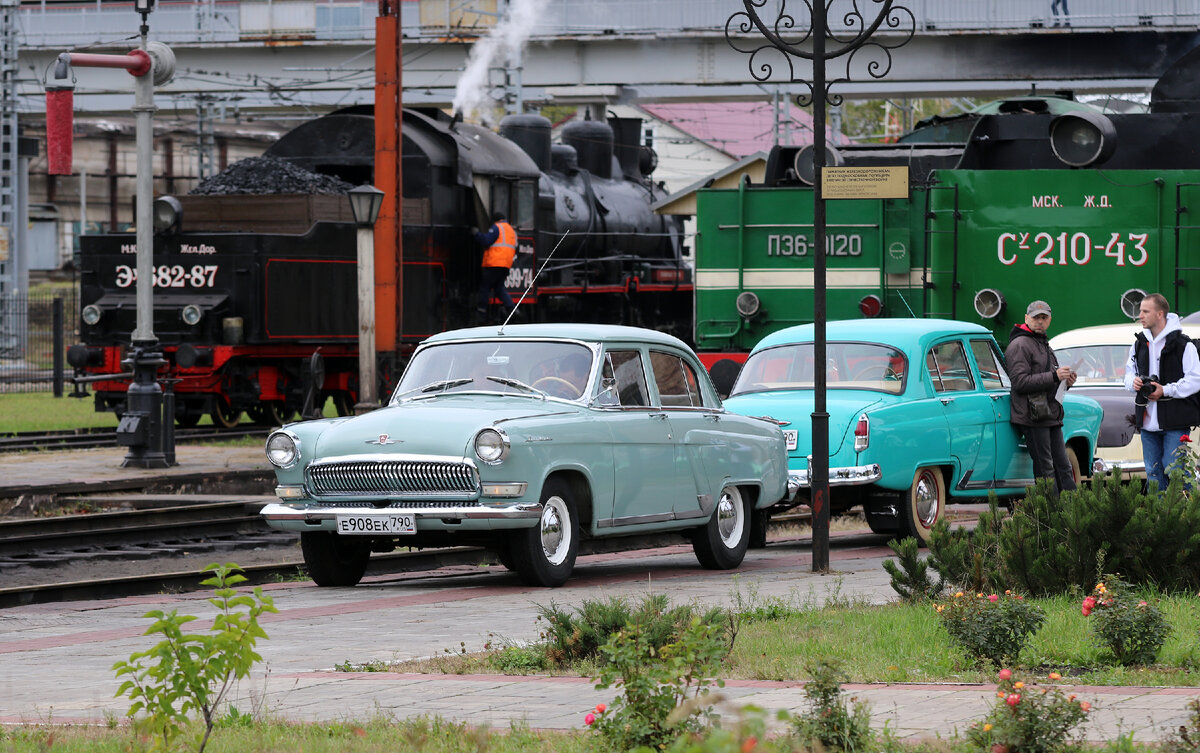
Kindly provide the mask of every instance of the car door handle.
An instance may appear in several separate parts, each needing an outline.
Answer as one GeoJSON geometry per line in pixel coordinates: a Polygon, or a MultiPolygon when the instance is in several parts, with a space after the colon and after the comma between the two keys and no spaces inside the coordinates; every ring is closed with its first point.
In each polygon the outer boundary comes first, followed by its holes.
{"type": "Polygon", "coordinates": [[[720,414],[710,413],[705,413],[704,416],[706,419],[715,422],[719,422],[721,418],[720,414]]]}
{"type": "Polygon", "coordinates": [[[665,413],[649,413],[650,418],[656,420],[664,421],[668,418],[665,413]]]}
{"type": "Polygon", "coordinates": [[[998,401],[1008,395],[1002,394],[992,394],[988,396],[994,401],[998,401]]]}
{"type": "Polygon", "coordinates": [[[954,402],[954,398],[950,397],[942,397],[938,399],[943,405],[947,405],[954,402]]]}

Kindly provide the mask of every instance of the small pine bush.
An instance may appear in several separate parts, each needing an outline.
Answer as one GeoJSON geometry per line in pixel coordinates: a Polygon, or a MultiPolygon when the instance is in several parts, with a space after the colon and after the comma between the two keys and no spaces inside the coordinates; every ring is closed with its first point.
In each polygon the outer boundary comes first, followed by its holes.
{"type": "Polygon", "coordinates": [[[911,536],[898,541],[892,540],[887,543],[896,555],[898,564],[888,560],[883,560],[883,567],[891,579],[890,585],[905,602],[922,602],[938,598],[942,593],[945,583],[942,577],[934,578],[927,561],[919,556],[919,549],[917,540],[911,536]]]}

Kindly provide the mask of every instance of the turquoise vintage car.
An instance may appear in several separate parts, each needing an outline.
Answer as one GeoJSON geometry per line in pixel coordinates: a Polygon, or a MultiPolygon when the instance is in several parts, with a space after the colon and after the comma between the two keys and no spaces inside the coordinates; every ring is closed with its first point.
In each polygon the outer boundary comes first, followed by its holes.
{"type": "MultiPolygon", "coordinates": [[[[830,509],[835,513],[862,504],[872,531],[927,539],[934,524],[944,516],[947,501],[981,501],[992,491],[1002,497],[1020,496],[1033,481],[1032,463],[1020,435],[1010,423],[1010,384],[1002,353],[990,332],[982,326],[956,321],[929,319],[833,321],[827,324],[827,410],[829,414],[830,509]]],[[[790,473],[800,492],[789,504],[808,503],[814,363],[813,324],[784,329],[763,339],[748,357],[725,404],[728,410],[785,421],[790,473]]],[[[1065,395],[1064,435],[1076,478],[1090,469],[1103,412],[1094,399],[1065,395]]]]}
{"type": "Polygon", "coordinates": [[[363,416],[292,424],[276,431],[267,440],[267,456],[276,469],[278,502],[264,507],[261,513],[271,527],[299,532],[306,566],[317,585],[350,586],[362,579],[371,551],[388,551],[397,546],[479,545],[491,549],[529,585],[558,586],[570,576],[581,539],[670,531],[686,533],[702,566],[715,569],[737,568],[745,557],[754,511],[772,506],[787,495],[788,473],[783,434],[776,423],[726,412],[695,354],[675,337],[639,328],[597,325],[547,324],[467,329],[432,336],[415,351],[388,406],[363,416]]]}

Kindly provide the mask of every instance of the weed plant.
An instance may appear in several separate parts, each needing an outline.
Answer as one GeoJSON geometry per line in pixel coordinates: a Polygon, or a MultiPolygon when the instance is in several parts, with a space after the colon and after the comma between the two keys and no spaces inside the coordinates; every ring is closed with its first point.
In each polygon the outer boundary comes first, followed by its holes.
{"type": "Polygon", "coordinates": [[[842,694],[841,684],[845,677],[839,662],[822,659],[809,663],[808,672],[810,679],[805,683],[804,691],[809,707],[806,713],[796,716],[792,721],[792,731],[801,745],[810,750],[840,751],[846,753],[861,753],[872,748],[875,736],[870,726],[870,710],[866,702],[850,699],[849,706],[842,694]]]}

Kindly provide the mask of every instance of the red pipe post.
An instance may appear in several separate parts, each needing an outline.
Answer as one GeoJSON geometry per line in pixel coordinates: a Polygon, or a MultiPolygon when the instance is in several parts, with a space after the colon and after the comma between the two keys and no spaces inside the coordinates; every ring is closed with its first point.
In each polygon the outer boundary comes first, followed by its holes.
{"type": "Polygon", "coordinates": [[[67,53],[72,65],[83,67],[116,68],[126,69],[132,75],[138,77],[148,74],[152,68],[152,59],[146,51],[136,48],[125,55],[115,55],[91,53],[67,53]]]}
{"type": "Polygon", "coordinates": [[[47,86],[46,95],[46,127],[48,170],[49,175],[72,175],[73,151],[73,86],[68,85],[47,86]]]}

